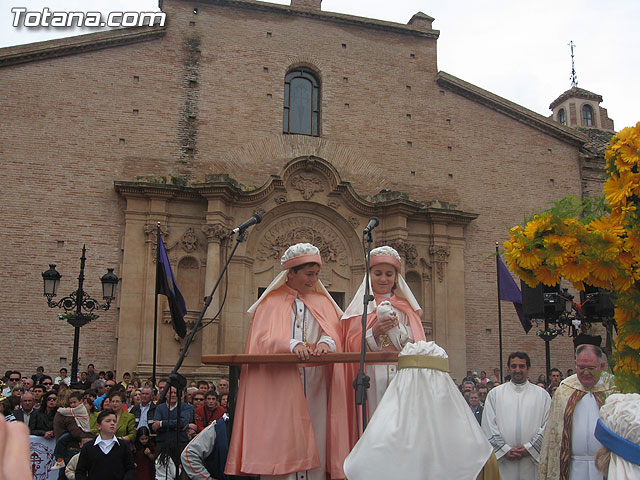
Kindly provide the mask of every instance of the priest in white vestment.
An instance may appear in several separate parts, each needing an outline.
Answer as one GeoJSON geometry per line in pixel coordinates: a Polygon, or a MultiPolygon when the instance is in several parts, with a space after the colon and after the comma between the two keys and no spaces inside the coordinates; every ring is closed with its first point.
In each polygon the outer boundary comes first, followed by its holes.
{"type": "Polygon", "coordinates": [[[576,351],[576,373],[563,381],[555,392],[542,446],[539,476],[540,480],[602,480],[602,475],[598,472],[594,462],[594,455],[601,446],[594,433],[599,416],[599,410],[609,395],[615,392],[614,377],[603,371],[606,367],[606,357],[599,347],[600,337],[578,336],[574,343],[578,344],[576,351]],[[579,344],[583,341],[595,341],[589,344],[579,344]]]}
{"type": "Polygon", "coordinates": [[[551,399],[548,393],[542,388],[529,382],[527,376],[531,361],[525,352],[514,352],[508,358],[508,370],[512,380],[493,389],[486,396],[482,420],[482,427],[493,448],[499,463],[500,474],[503,480],[535,480],[537,476],[540,451],[542,444],[542,437],[551,404],[551,399]]]}

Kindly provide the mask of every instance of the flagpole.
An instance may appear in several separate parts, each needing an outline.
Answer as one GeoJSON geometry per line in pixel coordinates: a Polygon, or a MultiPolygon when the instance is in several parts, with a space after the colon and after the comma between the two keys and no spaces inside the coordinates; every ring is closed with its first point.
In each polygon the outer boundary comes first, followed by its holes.
{"type": "Polygon", "coordinates": [[[499,354],[500,376],[500,382],[502,383],[504,378],[503,371],[503,355],[502,332],[501,303],[500,288],[500,276],[498,258],[499,253],[498,246],[498,242],[496,242],[496,262],[497,282],[497,286],[498,316],[499,338],[499,354]]]}
{"type": "Polygon", "coordinates": [[[160,222],[157,222],[157,231],[156,254],[156,274],[154,304],[154,323],[153,346],[153,353],[152,376],[152,384],[155,389],[156,384],[156,380],[157,346],[158,315],[158,295],[159,295],[157,286],[158,278],[158,268],[160,260],[159,255],[160,249],[159,247],[161,239],[160,226],[160,222]]]}

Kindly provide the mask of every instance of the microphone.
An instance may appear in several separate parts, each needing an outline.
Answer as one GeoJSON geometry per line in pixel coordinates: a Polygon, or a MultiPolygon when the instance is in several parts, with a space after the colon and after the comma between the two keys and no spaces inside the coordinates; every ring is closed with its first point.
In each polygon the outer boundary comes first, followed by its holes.
{"type": "Polygon", "coordinates": [[[251,226],[259,223],[263,220],[262,219],[261,215],[257,213],[254,213],[249,219],[234,229],[232,230],[231,234],[242,232],[251,226]]]}
{"type": "Polygon", "coordinates": [[[363,232],[363,234],[367,234],[371,232],[375,227],[379,225],[379,218],[375,216],[372,216],[369,221],[363,232]]]}

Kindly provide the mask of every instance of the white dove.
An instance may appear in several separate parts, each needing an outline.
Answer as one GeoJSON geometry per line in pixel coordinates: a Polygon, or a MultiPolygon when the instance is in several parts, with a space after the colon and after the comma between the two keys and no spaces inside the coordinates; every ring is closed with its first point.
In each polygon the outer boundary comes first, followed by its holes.
{"type": "Polygon", "coordinates": [[[390,301],[386,300],[378,304],[377,311],[377,316],[379,320],[384,320],[390,318],[394,316],[395,311],[390,301]]]}

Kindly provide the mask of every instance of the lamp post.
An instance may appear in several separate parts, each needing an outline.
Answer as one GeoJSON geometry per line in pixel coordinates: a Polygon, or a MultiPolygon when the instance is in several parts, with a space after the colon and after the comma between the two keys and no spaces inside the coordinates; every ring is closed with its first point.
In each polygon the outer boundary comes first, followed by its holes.
{"type": "Polygon", "coordinates": [[[83,288],[86,247],[83,245],[78,282],[78,288],[68,296],[62,298],[56,302],[52,300],[56,295],[61,275],[55,268],[56,264],[50,264],[50,269],[42,273],[44,284],[44,295],[50,308],[62,308],[66,313],[59,318],[66,318],[67,322],[74,327],[74,345],[73,350],[71,378],[72,383],[76,383],[78,376],[78,356],[80,327],[99,317],[92,312],[96,310],[108,310],[112,301],[115,297],[115,289],[119,279],[113,272],[114,268],[107,268],[108,272],[101,278],[103,293],[104,304],[89,296],[83,288]]]}

